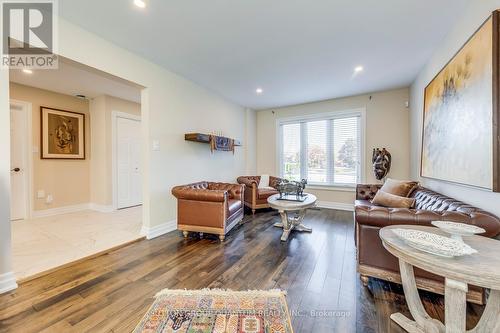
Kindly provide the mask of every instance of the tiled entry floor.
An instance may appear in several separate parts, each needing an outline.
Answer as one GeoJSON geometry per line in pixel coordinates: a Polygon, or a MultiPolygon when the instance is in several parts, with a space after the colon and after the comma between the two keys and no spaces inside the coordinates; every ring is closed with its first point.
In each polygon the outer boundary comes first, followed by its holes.
{"type": "Polygon", "coordinates": [[[141,238],[140,231],[142,224],[142,207],[134,207],[110,213],[102,213],[88,210],[79,212],[47,217],[12,222],[13,262],[14,272],[18,281],[77,260],[141,238]]]}

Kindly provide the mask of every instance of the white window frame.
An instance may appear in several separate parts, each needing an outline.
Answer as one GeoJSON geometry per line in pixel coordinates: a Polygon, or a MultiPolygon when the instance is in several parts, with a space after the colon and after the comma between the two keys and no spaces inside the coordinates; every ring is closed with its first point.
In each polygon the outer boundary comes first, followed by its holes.
{"type": "MultiPolygon", "coordinates": [[[[277,154],[276,159],[276,171],[279,176],[283,177],[283,140],[282,125],[310,122],[313,121],[340,119],[354,117],[359,117],[359,124],[358,133],[360,142],[360,146],[358,174],[358,182],[362,184],[365,180],[366,167],[365,163],[366,157],[366,108],[354,109],[330,112],[298,116],[280,118],[276,120],[276,141],[277,145],[276,150],[277,154]]],[[[356,184],[333,183],[334,184],[310,184],[308,188],[316,189],[337,190],[345,190],[349,191],[354,190],[356,184]]],[[[305,126],[301,126],[301,166],[306,164],[305,155],[302,151],[307,140],[304,131],[305,126]]],[[[304,178],[303,172],[306,170],[301,167],[301,178],[304,178]]],[[[327,142],[327,145],[331,146],[332,142],[327,142]]],[[[334,160],[330,158],[331,164],[334,160]]]]}

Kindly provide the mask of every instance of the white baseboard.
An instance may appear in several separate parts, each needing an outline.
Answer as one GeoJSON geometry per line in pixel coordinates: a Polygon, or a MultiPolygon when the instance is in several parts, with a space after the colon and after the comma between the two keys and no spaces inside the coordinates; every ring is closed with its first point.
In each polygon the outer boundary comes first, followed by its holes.
{"type": "Polygon", "coordinates": [[[175,220],[151,227],[147,227],[143,225],[141,229],[141,235],[146,236],[147,240],[152,239],[160,236],[175,230],[177,230],[177,222],[178,221],[175,220]]]}
{"type": "Polygon", "coordinates": [[[0,274],[0,294],[16,289],[18,286],[16,282],[15,276],[13,272],[7,272],[9,273],[0,274]]]}
{"type": "Polygon", "coordinates": [[[114,208],[112,205],[102,205],[94,203],[90,203],[89,205],[89,209],[95,211],[103,213],[110,213],[116,210],[114,208]]]}
{"type": "Polygon", "coordinates": [[[86,210],[91,210],[103,213],[109,213],[115,211],[112,205],[103,205],[92,203],[83,203],[85,204],[72,205],[35,211],[32,212],[32,217],[35,218],[45,217],[58,215],[71,213],[78,212],[86,210]]]}
{"type": "Polygon", "coordinates": [[[58,215],[63,214],[72,213],[87,210],[89,210],[89,203],[86,203],[82,204],[68,206],[65,206],[61,207],[35,211],[32,212],[32,217],[35,218],[45,217],[58,215]]]}
{"type": "Polygon", "coordinates": [[[331,209],[349,211],[354,211],[354,204],[342,203],[334,202],[322,201],[318,201],[317,206],[321,208],[331,209]]]}

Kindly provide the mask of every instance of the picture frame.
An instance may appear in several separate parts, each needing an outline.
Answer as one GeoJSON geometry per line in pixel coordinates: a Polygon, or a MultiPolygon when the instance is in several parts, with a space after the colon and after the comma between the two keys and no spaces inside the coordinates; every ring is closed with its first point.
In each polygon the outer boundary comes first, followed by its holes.
{"type": "Polygon", "coordinates": [[[424,101],[420,173],[422,177],[493,191],[500,192],[500,146],[498,141],[500,116],[499,96],[500,81],[500,12],[497,10],[485,21],[429,83],[424,90],[424,101]]]}
{"type": "Polygon", "coordinates": [[[86,160],[85,125],[85,114],[76,112],[48,107],[40,106],[41,122],[41,159],[81,160],[86,160]]]}

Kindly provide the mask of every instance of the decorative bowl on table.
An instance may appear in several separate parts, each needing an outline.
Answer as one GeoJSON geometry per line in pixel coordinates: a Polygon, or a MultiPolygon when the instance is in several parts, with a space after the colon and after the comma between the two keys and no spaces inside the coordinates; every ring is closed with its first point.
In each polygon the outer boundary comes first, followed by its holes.
{"type": "Polygon", "coordinates": [[[463,242],[462,236],[471,236],[477,234],[485,233],[487,231],[482,228],[473,225],[448,221],[432,221],[431,224],[439,228],[443,231],[450,234],[452,239],[454,239],[463,242]]]}
{"type": "Polygon", "coordinates": [[[449,258],[477,253],[478,251],[461,241],[431,233],[417,230],[397,228],[391,230],[407,244],[412,247],[421,251],[440,256],[449,258]]]}

